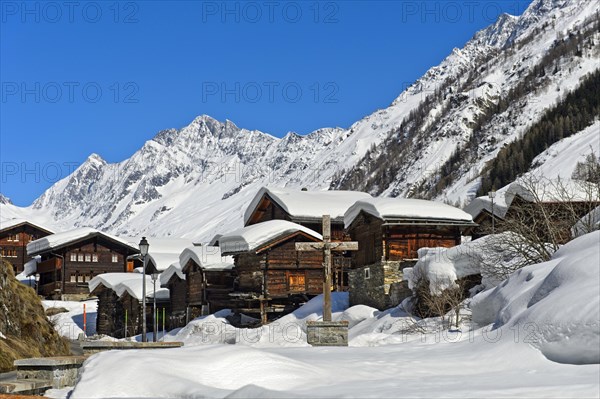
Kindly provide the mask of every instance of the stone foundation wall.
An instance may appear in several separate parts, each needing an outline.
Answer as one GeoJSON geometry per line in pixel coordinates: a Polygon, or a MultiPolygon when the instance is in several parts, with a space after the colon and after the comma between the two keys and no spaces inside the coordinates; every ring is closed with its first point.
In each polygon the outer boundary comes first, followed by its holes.
{"type": "Polygon", "coordinates": [[[382,310],[396,306],[400,304],[402,300],[412,295],[412,291],[408,288],[408,284],[403,278],[403,269],[407,267],[411,267],[416,263],[413,261],[383,261],[377,263],[354,269],[349,271],[350,302],[350,306],[361,304],[373,307],[382,310]]]}

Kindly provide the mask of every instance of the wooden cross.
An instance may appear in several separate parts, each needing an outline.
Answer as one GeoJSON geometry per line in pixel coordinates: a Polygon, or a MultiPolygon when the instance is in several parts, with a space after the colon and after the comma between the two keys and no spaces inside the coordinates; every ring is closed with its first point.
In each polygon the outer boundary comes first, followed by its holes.
{"type": "Polygon", "coordinates": [[[324,256],[324,260],[323,264],[324,268],[323,295],[324,293],[323,314],[323,321],[332,321],[331,292],[332,270],[332,251],[354,251],[358,250],[358,242],[348,241],[350,242],[331,242],[331,224],[329,215],[323,215],[323,242],[304,242],[295,244],[297,251],[323,251],[324,256]]]}

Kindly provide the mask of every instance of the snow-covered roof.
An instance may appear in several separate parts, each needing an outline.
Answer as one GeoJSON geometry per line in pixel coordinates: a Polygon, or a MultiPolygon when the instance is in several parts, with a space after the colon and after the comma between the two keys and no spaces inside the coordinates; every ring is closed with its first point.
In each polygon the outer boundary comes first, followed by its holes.
{"type": "Polygon", "coordinates": [[[201,246],[191,246],[183,250],[179,258],[179,262],[182,268],[191,260],[192,260],[203,269],[216,271],[223,270],[228,270],[232,269],[234,265],[234,259],[230,256],[223,256],[221,252],[222,247],[214,246],[209,246],[203,245],[201,246]]]}
{"type": "Polygon", "coordinates": [[[295,223],[283,220],[272,220],[248,226],[231,232],[220,237],[219,242],[220,247],[223,254],[230,254],[253,251],[258,249],[262,246],[283,237],[299,232],[304,233],[318,240],[322,240],[322,235],[310,229],[295,223]]]}
{"type": "Polygon", "coordinates": [[[297,189],[275,188],[263,187],[257,193],[246,210],[244,216],[244,223],[246,224],[260,203],[264,195],[267,195],[289,214],[295,219],[321,219],[323,215],[330,215],[333,220],[337,219],[341,221],[346,211],[351,205],[357,201],[372,198],[368,193],[353,191],[304,191],[297,189]]]}
{"type": "Polygon", "coordinates": [[[593,230],[600,230],[600,205],[584,216],[572,227],[571,232],[574,237],[578,237],[590,232],[593,230]]]}
{"type": "Polygon", "coordinates": [[[95,276],[88,283],[89,292],[91,293],[95,290],[101,285],[109,289],[114,290],[116,286],[124,281],[131,279],[141,279],[141,276],[139,274],[129,273],[106,273],[95,276]]]}
{"type": "Polygon", "coordinates": [[[472,200],[464,209],[464,211],[470,214],[475,219],[481,212],[486,211],[490,214],[494,213],[493,214],[497,217],[503,219],[505,216],[508,209],[506,202],[505,191],[498,191],[494,199],[493,208],[492,206],[492,202],[489,196],[484,196],[478,197],[472,200]]]}
{"type": "MultiPolygon", "coordinates": [[[[148,266],[154,265],[156,271],[161,272],[165,271],[169,266],[176,262],[178,262],[180,253],[188,246],[192,245],[192,240],[180,238],[163,238],[149,237],[147,240],[149,244],[148,259],[148,266]]],[[[133,239],[138,243],[141,238],[137,238],[133,239]]]]}
{"type": "MultiPolygon", "coordinates": [[[[514,199],[518,196],[527,201],[538,201],[544,203],[548,202],[591,201],[600,201],[600,194],[595,186],[585,182],[565,179],[541,179],[537,181],[527,181],[527,176],[524,181],[523,179],[514,182],[496,191],[493,210],[494,215],[500,218],[504,218],[514,199]]],[[[474,199],[463,209],[475,218],[484,210],[491,214],[492,212],[492,200],[486,195],[474,199]]]]}
{"type": "MultiPolygon", "coordinates": [[[[126,293],[138,300],[141,301],[143,297],[143,286],[142,275],[137,275],[137,278],[133,279],[127,279],[122,281],[113,288],[118,297],[122,297],[126,293]]],[[[156,299],[160,300],[164,299],[165,300],[169,299],[169,290],[166,288],[160,287],[160,282],[157,280],[156,299]]],[[[146,275],[146,297],[153,298],[153,283],[150,275],[146,275]]]]}
{"type": "Polygon", "coordinates": [[[179,262],[175,262],[168,267],[164,272],[160,274],[160,282],[161,286],[165,286],[171,279],[175,275],[180,279],[185,281],[186,277],[182,270],[182,268],[179,262]]]}
{"type": "Polygon", "coordinates": [[[23,273],[28,277],[37,273],[37,264],[41,262],[41,257],[39,256],[35,256],[24,265],[24,269],[23,273]]]}
{"type": "Polygon", "coordinates": [[[34,241],[27,245],[27,253],[30,255],[38,254],[46,251],[60,248],[69,244],[87,239],[95,236],[99,236],[128,248],[132,252],[138,252],[137,246],[133,243],[126,240],[92,228],[84,227],[60,233],[53,234],[34,241]]]}
{"type": "Polygon", "coordinates": [[[53,231],[48,228],[41,225],[37,223],[32,222],[29,220],[21,218],[13,218],[11,219],[0,220],[0,231],[6,230],[11,228],[25,224],[28,224],[40,230],[45,231],[51,234],[53,231]]]}
{"type": "Polygon", "coordinates": [[[363,211],[376,217],[383,220],[393,220],[422,221],[457,224],[472,224],[473,222],[471,215],[455,207],[439,202],[416,199],[388,198],[381,197],[358,201],[349,208],[344,216],[345,227],[349,227],[359,214],[363,211]]]}
{"type": "Polygon", "coordinates": [[[147,267],[150,266],[150,263],[153,264],[157,271],[161,272],[165,270],[172,264],[177,261],[179,257],[179,253],[164,253],[148,252],[148,263],[147,267]]]}

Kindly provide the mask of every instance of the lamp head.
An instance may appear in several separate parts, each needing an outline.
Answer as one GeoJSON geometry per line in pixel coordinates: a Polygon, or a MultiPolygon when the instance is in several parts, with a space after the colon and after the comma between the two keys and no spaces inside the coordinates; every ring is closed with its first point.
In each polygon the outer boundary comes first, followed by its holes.
{"type": "Polygon", "coordinates": [[[146,256],[148,253],[149,248],[149,244],[145,237],[142,237],[141,242],[140,240],[139,246],[140,252],[142,256],[146,256]]]}

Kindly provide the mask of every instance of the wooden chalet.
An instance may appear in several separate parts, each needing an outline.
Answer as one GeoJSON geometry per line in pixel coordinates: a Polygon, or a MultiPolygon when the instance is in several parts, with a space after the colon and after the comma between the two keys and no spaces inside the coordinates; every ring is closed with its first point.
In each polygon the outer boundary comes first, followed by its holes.
{"type": "Polygon", "coordinates": [[[234,283],[233,258],[229,256],[223,256],[219,247],[202,245],[204,246],[192,246],[185,249],[178,258],[182,274],[186,277],[182,279],[178,276],[173,275],[169,280],[172,294],[173,317],[180,323],[184,324],[196,317],[212,313],[227,308],[231,308],[231,299],[230,295],[234,289],[234,283]]]}
{"type": "Polygon", "coordinates": [[[28,256],[40,256],[40,262],[37,266],[36,272],[39,276],[38,293],[44,297],[82,298],[88,295],[88,283],[96,275],[113,272],[129,272],[133,270],[133,262],[128,262],[127,257],[138,252],[137,247],[121,239],[91,228],[80,228],[71,231],[50,235],[32,242],[27,245],[28,256]]]}
{"type": "MultiPolygon", "coordinates": [[[[127,323],[125,327],[126,338],[143,333],[143,308],[142,301],[143,297],[142,280],[142,275],[138,274],[139,278],[126,280],[115,286],[115,292],[119,299],[120,304],[127,313],[127,323]]],[[[169,295],[169,290],[165,288],[160,288],[160,282],[156,280],[156,303],[157,313],[155,316],[153,307],[154,297],[153,281],[150,276],[146,275],[146,329],[148,333],[153,332],[153,328],[155,317],[158,324],[158,332],[162,331],[162,320],[163,308],[166,315],[171,314],[169,295]]],[[[168,316],[165,320],[166,330],[172,328],[168,323],[168,316]]],[[[118,336],[116,338],[123,338],[118,336]]]]}
{"type": "Polygon", "coordinates": [[[32,259],[27,253],[27,244],[40,238],[53,234],[51,230],[24,219],[11,219],[0,222],[0,257],[12,265],[15,274],[23,273],[25,264],[32,259]]]}
{"type": "Polygon", "coordinates": [[[90,295],[98,297],[96,328],[98,334],[108,335],[119,338],[124,337],[126,332],[125,325],[127,316],[125,312],[125,308],[116,293],[115,287],[124,281],[131,279],[141,278],[140,274],[136,273],[109,273],[105,274],[101,274],[93,278],[89,283],[89,287],[90,295]]]}
{"type": "Polygon", "coordinates": [[[475,225],[470,214],[456,208],[442,203],[430,201],[411,199],[383,198],[375,198],[357,202],[349,208],[345,215],[346,230],[352,239],[358,242],[359,250],[352,252],[352,269],[350,273],[350,305],[364,304],[382,309],[397,305],[405,297],[410,295],[410,291],[402,276],[402,269],[413,265],[418,257],[418,249],[425,247],[451,247],[461,243],[461,235],[464,229],[475,225]]]}
{"type": "MultiPolygon", "coordinates": [[[[331,215],[331,236],[333,241],[349,241],[350,237],[346,232],[344,226],[344,215],[348,208],[360,200],[367,200],[372,198],[368,193],[353,191],[312,191],[293,189],[263,187],[257,193],[246,210],[244,217],[245,227],[270,220],[286,220],[304,226],[322,235],[322,215],[331,215]]],[[[350,258],[348,253],[334,253],[333,258],[333,286],[336,291],[348,291],[348,279],[347,274],[350,267],[350,258]]]]}
{"type": "Polygon", "coordinates": [[[296,251],[295,244],[299,242],[314,242],[322,240],[322,235],[308,228],[286,220],[272,220],[264,222],[250,225],[219,237],[218,242],[223,255],[233,255],[235,264],[235,278],[234,291],[230,294],[232,307],[240,313],[260,316],[263,323],[293,310],[309,299],[323,292],[323,253],[296,251]]]}
{"type": "Polygon", "coordinates": [[[160,281],[161,287],[169,289],[170,297],[170,307],[171,311],[168,317],[171,328],[183,327],[188,322],[187,301],[187,290],[186,277],[179,262],[175,262],[160,275],[160,281]]]}
{"type": "MultiPolygon", "coordinates": [[[[600,205],[600,191],[596,185],[574,181],[564,182],[551,180],[527,184],[516,182],[511,184],[496,192],[494,206],[489,196],[476,197],[465,209],[473,218],[477,225],[466,229],[465,234],[477,239],[488,234],[502,232],[510,229],[511,220],[519,220],[528,225],[535,226],[534,219],[542,220],[548,218],[555,227],[559,243],[563,244],[572,239],[571,229],[577,221],[600,205]],[[494,227],[492,230],[492,218],[494,227]]],[[[548,241],[552,241],[545,229],[540,228],[537,235],[548,241]]]]}
{"type": "MultiPolygon", "coordinates": [[[[97,320],[96,325],[97,333],[119,338],[130,337],[142,333],[142,274],[136,273],[109,273],[96,276],[89,283],[90,295],[98,296],[97,320]]],[[[162,328],[162,319],[163,307],[166,315],[170,313],[169,292],[166,288],[160,288],[158,281],[156,290],[159,330],[162,328]]],[[[150,276],[146,276],[147,302],[146,314],[147,318],[147,331],[152,333],[154,316],[153,307],[153,282],[150,276]]],[[[174,328],[167,321],[166,328],[174,328]]]]}

